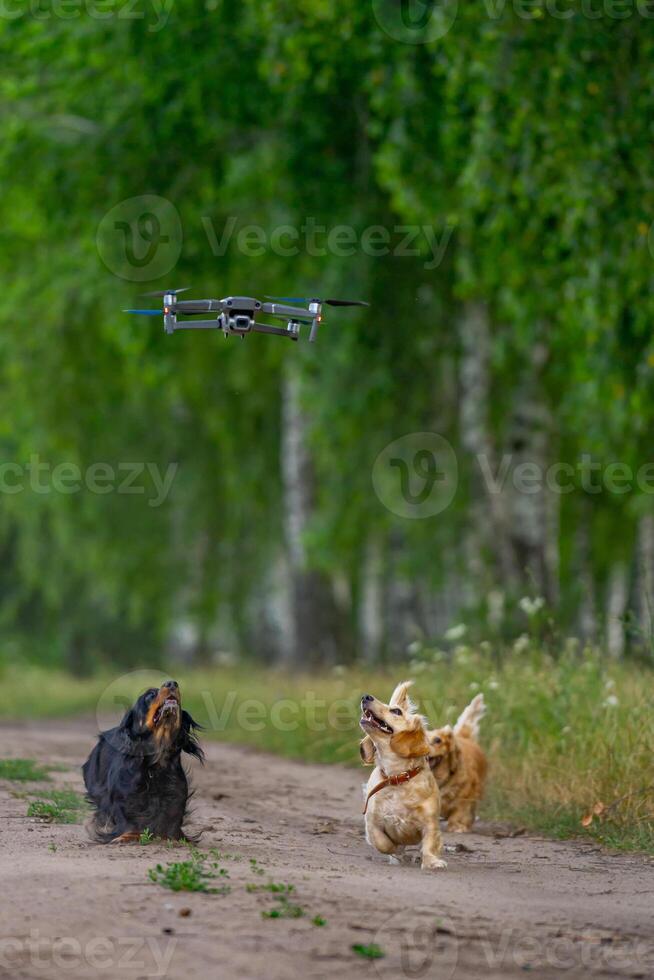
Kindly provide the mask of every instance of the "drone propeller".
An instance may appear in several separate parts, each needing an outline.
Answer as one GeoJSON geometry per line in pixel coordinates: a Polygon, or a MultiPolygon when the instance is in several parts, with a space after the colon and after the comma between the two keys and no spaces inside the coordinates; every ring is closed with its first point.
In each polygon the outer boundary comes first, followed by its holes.
{"type": "Polygon", "coordinates": [[[155,291],[142,294],[141,295],[145,297],[152,298],[162,298],[168,295],[176,295],[185,291],[187,291],[192,287],[184,287],[177,289],[168,289],[155,291]]]}
{"type": "Polygon", "coordinates": [[[133,314],[151,316],[161,316],[163,311],[159,310],[155,310],[133,309],[126,309],[122,312],[133,314]]]}
{"type": "Polygon", "coordinates": [[[298,303],[318,302],[322,304],[339,307],[352,306],[369,306],[369,303],[362,301],[331,299],[319,299],[315,297],[290,297],[268,296],[265,298],[275,301],[298,303]]]}
{"type": "Polygon", "coordinates": [[[346,300],[332,299],[322,300],[324,304],[337,307],[358,306],[369,307],[370,303],[363,301],[346,300]]]}
{"type": "Polygon", "coordinates": [[[267,295],[265,298],[269,300],[281,302],[287,302],[300,303],[309,302],[304,298],[296,297],[292,297],[272,296],[267,295]]]}

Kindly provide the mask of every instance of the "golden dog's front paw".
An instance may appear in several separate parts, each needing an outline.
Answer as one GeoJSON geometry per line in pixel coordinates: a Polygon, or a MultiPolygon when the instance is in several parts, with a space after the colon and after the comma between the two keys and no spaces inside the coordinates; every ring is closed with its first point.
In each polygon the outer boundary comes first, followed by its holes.
{"type": "Polygon", "coordinates": [[[421,867],[422,870],[442,870],[447,868],[447,862],[439,858],[432,856],[423,857],[421,867]]]}

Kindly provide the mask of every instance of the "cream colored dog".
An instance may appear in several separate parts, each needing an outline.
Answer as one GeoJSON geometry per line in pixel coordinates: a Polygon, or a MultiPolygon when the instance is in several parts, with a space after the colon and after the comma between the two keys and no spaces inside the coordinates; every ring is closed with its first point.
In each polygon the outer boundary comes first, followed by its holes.
{"type": "Polygon", "coordinates": [[[408,689],[412,682],[406,681],[397,686],[388,705],[368,694],[361,699],[362,716],[360,724],[366,735],[360,747],[363,763],[376,765],[365,790],[366,802],[364,809],[367,842],[395,862],[395,854],[406,845],[422,843],[422,870],[438,870],[446,867],[446,862],[441,859],[442,843],[439,826],[440,808],[440,793],[428,760],[430,748],[425,735],[424,721],[408,697],[408,689]]]}

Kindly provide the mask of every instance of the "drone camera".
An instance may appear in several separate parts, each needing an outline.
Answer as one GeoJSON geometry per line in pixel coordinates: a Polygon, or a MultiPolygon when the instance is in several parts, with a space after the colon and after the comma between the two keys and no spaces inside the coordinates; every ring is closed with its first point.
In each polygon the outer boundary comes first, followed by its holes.
{"type": "Polygon", "coordinates": [[[244,314],[236,314],[231,319],[232,323],[231,324],[234,331],[243,333],[248,332],[251,328],[251,316],[244,314]]]}

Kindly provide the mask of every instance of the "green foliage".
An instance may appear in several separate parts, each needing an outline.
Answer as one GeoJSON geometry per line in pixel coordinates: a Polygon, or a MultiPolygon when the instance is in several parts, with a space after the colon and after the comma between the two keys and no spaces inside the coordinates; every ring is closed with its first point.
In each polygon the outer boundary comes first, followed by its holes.
{"type": "Polygon", "coordinates": [[[226,869],[220,867],[218,862],[210,860],[199,852],[193,851],[190,859],[182,862],[173,862],[166,865],[159,864],[148,870],[148,876],[151,881],[175,892],[186,891],[225,895],[231,890],[228,884],[216,885],[212,884],[213,880],[227,878],[229,874],[226,869]]]}
{"type": "MultiPolygon", "coordinates": [[[[358,602],[362,556],[370,535],[388,544],[400,535],[411,576],[430,585],[447,573],[437,556],[454,549],[468,516],[466,491],[461,491],[446,521],[399,523],[370,494],[371,463],[391,438],[436,426],[460,449],[456,374],[461,352],[457,327],[463,302],[481,299],[490,310],[492,434],[501,445],[514,401],[537,344],[547,349],[540,380],[561,459],[588,452],[638,465],[647,457],[654,379],[651,222],[654,211],[650,121],[654,107],[654,37],[632,18],[520,17],[508,6],[492,17],[484,4],[463,4],[449,32],[432,43],[403,44],[382,30],[368,6],[342,1],[219,0],[208,9],[200,0],[175,0],[164,31],[138,19],[1,19],[3,130],[0,156],[4,323],[0,345],[0,443],[1,457],[25,466],[36,453],[51,465],[148,461],[180,465],[170,496],[159,508],[149,507],[145,496],[91,493],[2,493],[0,520],[2,659],[25,655],[79,672],[105,664],[152,664],[180,621],[195,627],[197,656],[210,655],[216,622],[240,650],[254,650],[258,600],[268,592],[282,545],[280,390],[287,361],[301,372],[317,478],[316,509],[307,538],[310,563],[337,578],[358,602]],[[318,351],[255,338],[242,346],[199,334],[165,338],[157,325],[119,313],[166,279],[211,292],[341,291],[370,297],[372,310],[325,326],[318,351]],[[246,254],[235,233],[220,255],[211,251],[229,221],[259,225],[268,236],[285,223],[300,229],[310,217],[330,229],[344,222],[360,236],[367,227],[413,225],[451,233],[441,262],[434,266],[424,239],[417,255],[317,255],[302,245],[297,256],[246,254]],[[122,279],[104,265],[94,238],[109,208],[143,193],[160,195],[177,207],[183,228],[183,249],[174,270],[149,284],[122,279]]],[[[593,569],[601,584],[616,553],[630,552],[635,517],[650,508],[647,496],[592,500],[593,569]]],[[[583,490],[562,501],[560,546],[563,593],[575,597],[574,538],[583,490]]]]}

